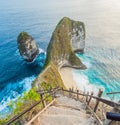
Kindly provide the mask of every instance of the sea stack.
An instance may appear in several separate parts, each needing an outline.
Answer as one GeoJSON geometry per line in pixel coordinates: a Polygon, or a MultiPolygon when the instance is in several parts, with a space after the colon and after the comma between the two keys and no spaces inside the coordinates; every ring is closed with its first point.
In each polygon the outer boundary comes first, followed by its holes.
{"type": "Polygon", "coordinates": [[[69,19],[71,18],[65,17],[58,23],[58,24],[55,29],[53,33],[49,44],[47,50],[47,54],[46,65],[50,62],[54,63],[57,67],[64,67],[66,66],[75,68],[84,69],[86,68],[82,63],[80,59],[75,55],[75,52],[82,52],[84,51],[85,43],[85,27],[83,22],[76,21],[69,19]]]}
{"type": "Polygon", "coordinates": [[[39,49],[37,45],[32,36],[31,37],[28,33],[24,32],[21,32],[18,36],[17,40],[18,46],[19,51],[21,56],[22,56],[24,60],[28,62],[32,62],[35,58],[38,53],[39,53],[39,49]]]}

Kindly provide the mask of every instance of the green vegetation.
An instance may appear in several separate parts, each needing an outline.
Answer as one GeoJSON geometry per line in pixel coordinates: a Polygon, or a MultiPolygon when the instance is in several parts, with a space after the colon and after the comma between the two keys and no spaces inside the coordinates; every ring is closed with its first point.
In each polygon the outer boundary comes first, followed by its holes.
{"type": "Polygon", "coordinates": [[[83,63],[79,60],[81,59],[77,59],[79,58],[73,53],[71,53],[69,57],[69,61],[71,65],[76,65],[77,66],[82,64],[83,63]]]}
{"type": "MultiPolygon", "coordinates": [[[[9,104],[9,108],[11,109],[11,114],[5,117],[6,118],[1,118],[0,121],[0,125],[1,125],[7,122],[8,120],[16,115],[17,115],[31,106],[36,102],[40,101],[40,99],[41,99],[39,94],[35,92],[37,91],[35,90],[37,89],[33,88],[28,92],[26,92],[22,95],[24,96],[19,97],[15,103],[15,101],[11,101],[9,104]]],[[[13,125],[18,125],[16,124],[20,125],[20,121],[26,121],[32,118],[32,112],[33,114],[39,112],[43,107],[42,103],[38,105],[30,111],[21,117],[19,120],[12,124],[13,125]]],[[[52,101],[52,96],[50,96],[50,95],[46,93],[45,95],[44,93],[44,97],[48,97],[46,99],[46,103],[48,103],[52,101]]],[[[50,89],[46,86],[44,85],[46,84],[42,84],[42,87],[47,87],[48,89],[48,90],[50,89]]]]}
{"type": "Polygon", "coordinates": [[[18,36],[17,41],[19,42],[23,42],[29,38],[30,38],[30,37],[27,32],[21,32],[18,36]]]}
{"type": "MultiPolygon", "coordinates": [[[[36,94],[36,90],[37,89],[33,88],[28,92],[26,92],[22,95],[24,96],[19,97],[15,103],[15,101],[11,101],[8,106],[9,106],[9,107],[11,110],[11,114],[7,116],[5,117],[7,118],[1,118],[0,121],[0,125],[8,121],[8,119],[9,119],[16,115],[20,113],[32,105],[36,102],[40,100],[40,96],[37,92],[36,94]]],[[[42,105],[37,105],[39,106],[35,108],[37,108],[42,109],[40,108],[41,106],[42,105]]],[[[23,119],[25,119],[25,117],[20,118],[23,119]]],[[[26,115],[29,116],[29,113],[26,115]]]]}
{"type": "MultiPolygon", "coordinates": [[[[74,35],[73,29],[79,29],[80,31],[80,26],[82,26],[85,31],[84,24],[81,22],[72,20],[66,17],[64,17],[58,24],[55,29],[53,33],[49,44],[47,50],[47,56],[45,64],[45,67],[51,62],[55,64],[57,66],[58,66],[58,62],[62,60],[68,60],[68,62],[72,65],[77,66],[81,66],[81,64],[82,64],[80,60],[75,54],[72,49],[71,41],[72,35],[74,35]]],[[[76,32],[78,32],[77,30],[76,32]]]]}
{"type": "Polygon", "coordinates": [[[55,65],[50,63],[43,71],[38,77],[35,81],[33,85],[34,87],[36,84],[36,82],[39,89],[40,90],[49,90],[53,88],[59,87],[63,87],[64,89],[64,85],[60,75],[56,66],[55,65]]]}
{"type": "Polygon", "coordinates": [[[21,110],[25,110],[25,108],[32,105],[36,102],[40,100],[40,97],[38,93],[37,94],[35,88],[32,88],[29,92],[25,92],[23,96],[18,98],[17,103],[16,101],[14,105],[14,103],[10,103],[13,104],[9,106],[12,107],[13,111],[13,114],[17,114],[21,112],[21,110]],[[15,106],[15,110],[14,108],[15,106]]]}
{"type": "Polygon", "coordinates": [[[86,110],[86,114],[91,114],[91,110],[87,107],[86,110]]]}
{"type": "MultiPolygon", "coordinates": [[[[40,100],[40,97],[38,93],[36,93],[36,88],[39,90],[46,90],[48,91],[53,88],[57,87],[61,87],[65,88],[65,87],[62,80],[58,70],[59,64],[59,62],[64,61],[68,61],[69,64],[71,64],[71,66],[78,66],[78,67],[82,65],[82,63],[78,57],[75,54],[72,49],[71,41],[72,35],[76,32],[77,35],[78,33],[78,31],[73,32],[73,29],[78,29],[78,27],[80,31],[80,27],[81,25],[84,29],[84,33],[85,31],[84,24],[81,22],[75,21],[70,19],[66,17],[64,17],[58,24],[55,29],[53,33],[49,44],[47,50],[47,57],[45,62],[44,69],[40,75],[39,73],[39,75],[33,83],[33,87],[29,92],[25,92],[22,97],[19,97],[17,101],[18,102],[10,102],[9,106],[12,111],[10,115],[9,115],[4,119],[0,119],[0,124],[2,124],[4,123],[9,119],[23,111],[32,105],[36,102],[40,100]]],[[[19,50],[23,50],[27,49],[25,48],[21,45],[29,38],[33,38],[25,32],[21,32],[23,33],[20,33],[17,39],[18,43],[21,42],[22,42],[22,44],[18,46],[18,48],[22,48],[19,50]]],[[[22,121],[26,121],[26,119],[30,119],[31,117],[31,112],[33,112],[33,110],[31,110],[31,111],[21,118],[20,121],[22,118],[22,121]]],[[[41,104],[35,107],[34,110],[34,112],[38,112],[42,107],[42,105],[41,104]]],[[[50,102],[52,99],[51,95],[48,99],[47,97],[47,102],[50,102]]],[[[47,94],[45,94],[45,97],[49,95],[47,94]]],[[[84,36],[85,38],[85,33],[84,36]]]]}

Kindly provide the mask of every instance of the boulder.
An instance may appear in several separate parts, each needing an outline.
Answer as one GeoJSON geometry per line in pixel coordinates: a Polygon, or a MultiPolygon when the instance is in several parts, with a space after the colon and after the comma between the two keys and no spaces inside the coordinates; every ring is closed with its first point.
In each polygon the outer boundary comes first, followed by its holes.
{"type": "Polygon", "coordinates": [[[18,46],[18,47],[20,54],[24,59],[25,60],[28,62],[32,62],[35,58],[38,53],[39,53],[39,49],[36,43],[32,37],[32,35],[31,37],[28,33],[24,32],[21,32],[18,36],[17,40],[18,46]]]}

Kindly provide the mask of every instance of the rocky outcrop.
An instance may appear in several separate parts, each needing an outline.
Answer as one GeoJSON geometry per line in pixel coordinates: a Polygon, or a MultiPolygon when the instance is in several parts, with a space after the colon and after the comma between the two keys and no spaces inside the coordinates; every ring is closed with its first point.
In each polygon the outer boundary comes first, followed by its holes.
{"type": "Polygon", "coordinates": [[[85,41],[85,28],[83,23],[81,22],[72,20],[66,17],[64,17],[58,24],[55,29],[53,33],[49,44],[47,50],[47,57],[45,65],[47,65],[51,62],[57,66],[58,67],[63,67],[67,66],[76,68],[80,68],[81,69],[86,68],[82,63],[80,59],[75,55],[74,51],[79,51],[83,52],[84,51],[85,41]]]}
{"type": "MultiPolygon", "coordinates": [[[[85,30],[84,25],[82,22],[74,21],[66,17],[64,17],[58,24],[55,29],[53,33],[47,49],[47,57],[45,63],[44,68],[42,72],[37,78],[34,83],[36,83],[33,85],[36,85],[38,89],[39,90],[43,89],[43,90],[47,88],[48,89],[57,87],[61,87],[65,88],[63,81],[59,72],[60,70],[58,69],[65,67],[70,67],[80,69],[85,69],[86,67],[81,61],[75,54],[75,51],[82,50],[83,52],[84,48],[82,43],[79,44],[79,46],[74,46],[78,43],[81,42],[82,37],[84,40],[85,36],[85,30]]],[[[82,41],[83,43],[86,41],[82,41]]]]}
{"type": "Polygon", "coordinates": [[[79,52],[83,53],[84,52],[85,44],[85,27],[83,22],[75,21],[71,20],[72,30],[70,33],[71,40],[72,46],[74,52],[79,52]]]}
{"type": "Polygon", "coordinates": [[[65,88],[64,84],[63,83],[62,79],[57,68],[54,64],[50,63],[42,72],[42,73],[39,74],[36,80],[35,80],[33,85],[37,86],[37,89],[39,90],[43,90],[46,89],[44,90],[48,89],[48,90],[52,88],[61,87],[65,88]]]}
{"type": "Polygon", "coordinates": [[[39,52],[39,49],[36,43],[32,37],[25,32],[21,32],[18,37],[17,39],[18,45],[18,47],[20,54],[24,59],[25,60],[28,62],[32,62],[36,56],[39,52]]]}

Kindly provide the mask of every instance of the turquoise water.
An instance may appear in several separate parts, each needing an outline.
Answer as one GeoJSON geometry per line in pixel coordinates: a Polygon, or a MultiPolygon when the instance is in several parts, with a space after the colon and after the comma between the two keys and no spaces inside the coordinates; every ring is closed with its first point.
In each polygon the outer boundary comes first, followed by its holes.
{"type": "Polygon", "coordinates": [[[120,99],[120,94],[113,95],[108,95],[105,93],[112,92],[119,92],[120,90],[120,77],[119,79],[120,73],[118,72],[119,62],[119,58],[116,58],[116,62],[112,57],[113,53],[115,53],[116,57],[119,57],[119,54],[115,52],[117,50],[113,50],[106,48],[103,49],[102,47],[100,48],[96,48],[95,49],[93,45],[92,48],[87,48],[86,46],[86,52],[83,54],[77,54],[77,55],[87,67],[87,70],[81,70],[83,71],[75,70],[74,71],[73,75],[76,82],[80,90],[87,92],[88,90],[89,92],[94,91],[94,92],[96,96],[100,88],[103,88],[104,94],[103,92],[103,97],[106,98],[116,101],[119,101],[120,99]],[[93,52],[94,48],[95,50],[97,49],[98,52],[93,52]],[[103,55],[109,55],[106,61],[106,56],[103,55]]]}
{"type": "MultiPolygon", "coordinates": [[[[41,71],[46,57],[45,54],[46,49],[50,40],[51,35],[55,27],[58,22],[62,17],[67,16],[73,19],[83,21],[86,27],[86,49],[84,55],[78,55],[89,68],[85,71],[75,71],[75,79],[79,82],[78,84],[83,86],[83,88],[83,89],[87,89],[84,87],[86,84],[90,86],[88,89],[91,90],[94,88],[96,93],[97,93],[99,87],[104,87],[104,93],[112,91],[120,91],[120,29],[120,4],[119,0],[65,0],[67,1],[61,0],[22,0],[18,1],[14,0],[0,0],[0,114],[2,115],[8,112],[7,104],[8,104],[10,100],[14,100],[18,98],[23,92],[28,91],[31,87],[32,82],[37,76],[41,71]],[[29,64],[24,61],[19,54],[17,47],[17,42],[16,40],[18,35],[21,31],[25,31],[31,34],[36,41],[39,47],[42,51],[33,63],[29,64]],[[83,82],[79,79],[81,78],[83,82]]],[[[119,99],[119,95],[115,98],[119,99]]]]}

